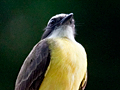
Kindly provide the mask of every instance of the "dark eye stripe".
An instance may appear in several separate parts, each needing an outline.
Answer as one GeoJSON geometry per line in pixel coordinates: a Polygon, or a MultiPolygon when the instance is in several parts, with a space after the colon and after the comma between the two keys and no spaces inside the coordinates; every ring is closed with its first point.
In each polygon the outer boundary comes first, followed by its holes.
{"type": "Polygon", "coordinates": [[[50,24],[54,24],[56,21],[57,20],[53,19],[50,21],[50,24]]]}
{"type": "Polygon", "coordinates": [[[52,24],[52,25],[62,20],[64,18],[62,17],[58,18],[55,18],[51,19],[50,23],[48,24],[52,24]]]}

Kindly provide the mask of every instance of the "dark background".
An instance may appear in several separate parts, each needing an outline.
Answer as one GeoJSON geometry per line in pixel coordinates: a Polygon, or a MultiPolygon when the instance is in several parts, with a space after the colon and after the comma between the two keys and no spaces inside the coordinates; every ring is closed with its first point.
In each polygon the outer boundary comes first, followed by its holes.
{"type": "Polygon", "coordinates": [[[88,83],[86,89],[87,90],[120,90],[120,52],[119,54],[120,47],[119,49],[120,43],[119,35],[120,27],[120,1],[114,0],[50,0],[1,0],[0,3],[0,90],[13,90],[14,88],[15,81],[20,68],[24,60],[27,56],[31,50],[32,48],[40,39],[44,29],[49,19],[54,15],[61,13],[74,13],[74,17],[76,21],[76,32],[77,30],[76,40],[82,44],[85,48],[88,56],[88,83]]]}

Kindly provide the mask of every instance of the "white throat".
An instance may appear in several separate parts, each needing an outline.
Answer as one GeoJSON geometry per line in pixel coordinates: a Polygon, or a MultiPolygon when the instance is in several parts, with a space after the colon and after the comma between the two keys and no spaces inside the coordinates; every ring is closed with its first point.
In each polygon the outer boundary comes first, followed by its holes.
{"type": "Polygon", "coordinates": [[[74,37],[74,33],[75,33],[72,27],[68,26],[69,25],[65,25],[63,26],[62,26],[54,30],[48,37],[49,38],[67,38],[71,40],[71,41],[75,41],[74,37]]]}

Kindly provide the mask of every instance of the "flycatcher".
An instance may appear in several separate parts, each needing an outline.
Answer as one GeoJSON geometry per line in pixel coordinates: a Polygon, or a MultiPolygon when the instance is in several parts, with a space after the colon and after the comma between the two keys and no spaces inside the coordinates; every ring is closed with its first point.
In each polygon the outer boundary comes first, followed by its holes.
{"type": "Polygon", "coordinates": [[[69,13],[71,14],[59,14],[52,17],[49,21],[42,36],[40,41],[35,45],[30,53],[25,60],[21,68],[17,78],[15,86],[15,90],[84,90],[87,80],[87,58],[85,50],[83,46],[75,40],[75,25],[73,17],[73,13],[69,13]]]}

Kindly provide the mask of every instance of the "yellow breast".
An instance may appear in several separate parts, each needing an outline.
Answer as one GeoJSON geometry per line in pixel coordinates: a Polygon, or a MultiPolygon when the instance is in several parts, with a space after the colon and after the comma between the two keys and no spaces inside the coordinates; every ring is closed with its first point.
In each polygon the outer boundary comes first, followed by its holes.
{"type": "Polygon", "coordinates": [[[60,38],[56,39],[48,39],[49,49],[50,47],[51,53],[51,58],[50,63],[46,72],[45,77],[39,89],[40,90],[78,90],[79,88],[79,86],[86,72],[87,68],[87,64],[86,53],[83,47],[79,44],[77,42],[73,42],[68,39],[64,38],[60,39],[60,38]]]}

